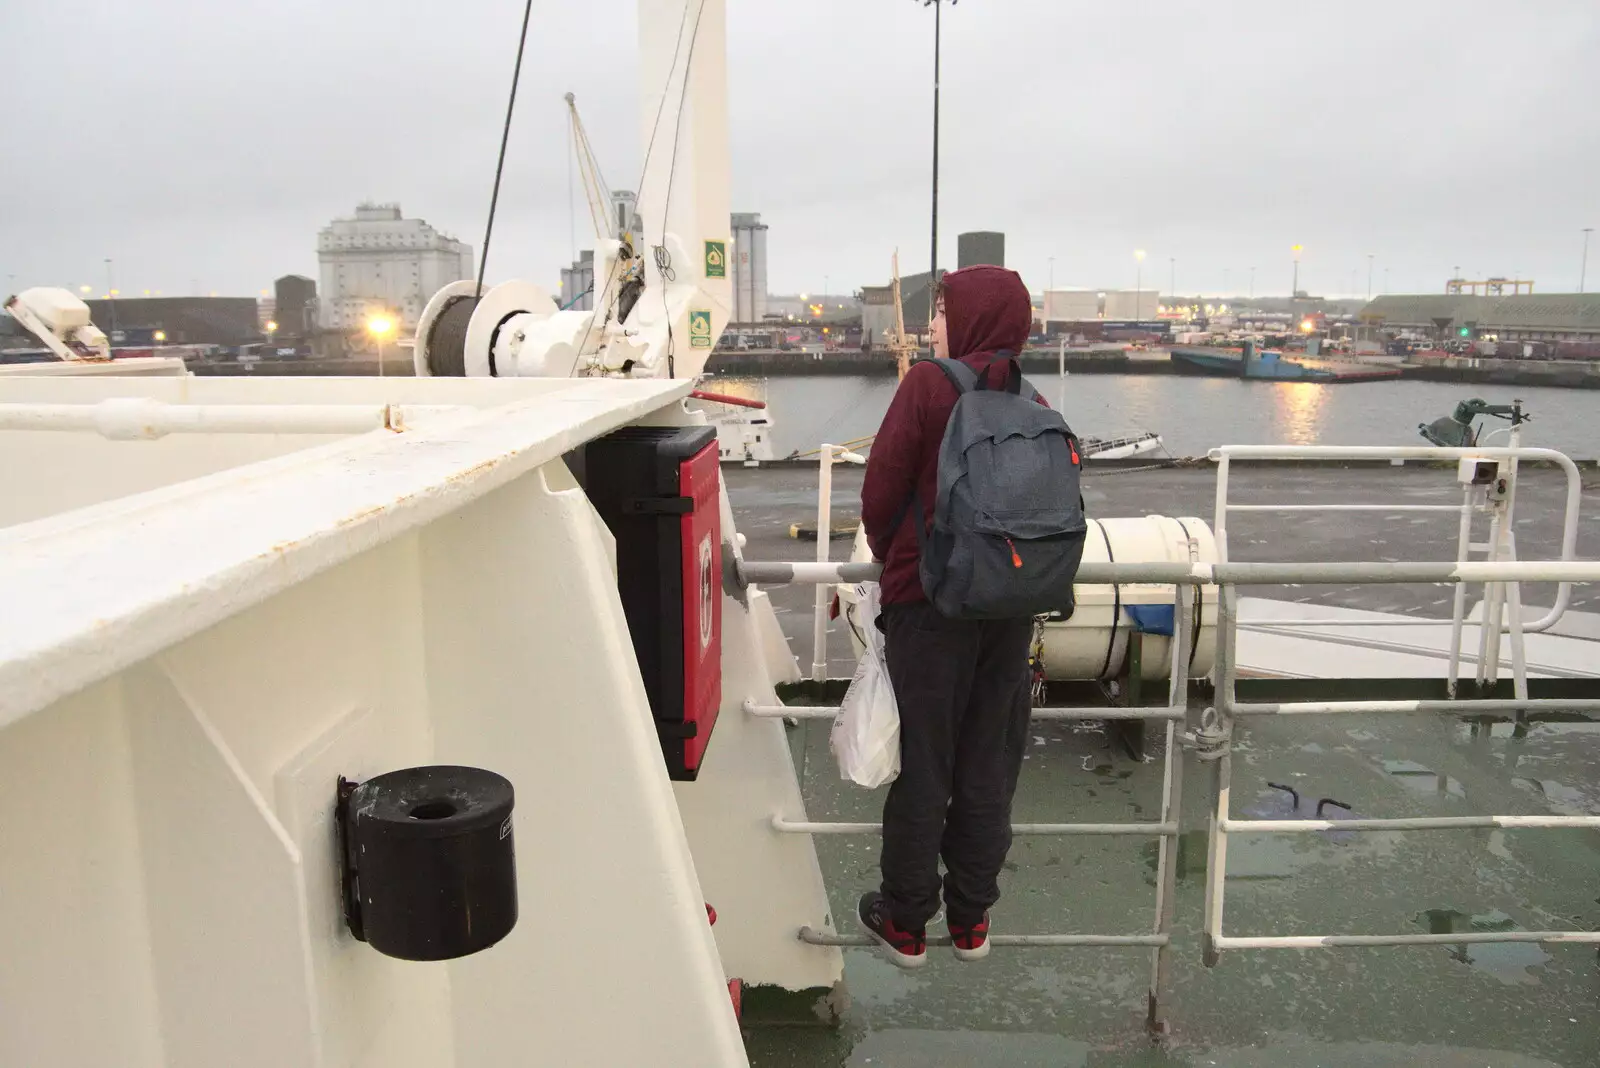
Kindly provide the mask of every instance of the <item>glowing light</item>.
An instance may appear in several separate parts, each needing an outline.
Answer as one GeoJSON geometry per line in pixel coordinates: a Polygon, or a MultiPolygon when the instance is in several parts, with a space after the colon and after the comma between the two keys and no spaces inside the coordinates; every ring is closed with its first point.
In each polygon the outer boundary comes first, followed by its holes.
{"type": "Polygon", "coordinates": [[[279,324],[275,321],[269,320],[265,325],[265,331],[269,336],[275,333],[279,329],[279,324]]]}
{"type": "Polygon", "coordinates": [[[109,291],[109,297],[115,298],[120,295],[120,290],[114,288],[109,291]]]}
{"type": "Polygon", "coordinates": [[[1299,244],[1297,244],[1292,247],[1292,251],[1297,261],[1300,258],[1300,254],[1303,252],[1304,246],[1299,244]]]}
{"type": "Polygon", "coordinates": [[[81,285],[79,288],[81,293],[86,295],[92,293],[92,288],[88,285],[81,285]]]}
{"type": "Polygon", "coordinates": [[[152,336],[154,341],[158,343],[165,342],[167,339],[167,335],[165,331],[161,330],[155,330],[152,336]]]}
{"type": "Polygon", "coordinates": [[[365,324],[367,332],[375,338],[383,338],[394,332],[395,326],[393,320],[385,316],[375,316],[368,319],[365,324]]]}
{"type": "Polygon", "coordinates": [[[1134,252],[1136,260],[1142,262],[1146,257],[1146,251],[1141,249],[1134,252]]]}
{"type": "Polygon", "coordinates": [[[1310,319],[1305,319],[1300,324],[1299,328],[1303,333],[1310,334],[1315,330],[1315,323],[1310,319]]]}

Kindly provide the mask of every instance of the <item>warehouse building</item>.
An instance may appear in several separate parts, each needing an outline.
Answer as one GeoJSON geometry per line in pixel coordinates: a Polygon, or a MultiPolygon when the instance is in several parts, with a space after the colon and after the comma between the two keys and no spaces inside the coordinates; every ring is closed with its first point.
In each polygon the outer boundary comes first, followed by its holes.
{"type": "Polygon", "coordinates": [[[1383,295],[1366,304],[1357,316],[1364,329],[1388,335],[1413,334],[1436,339],[1493,337],[1504,342],[1600,343],[1600,294],[1527,294],[1492,296],[1465,294],[1383,295]]]}

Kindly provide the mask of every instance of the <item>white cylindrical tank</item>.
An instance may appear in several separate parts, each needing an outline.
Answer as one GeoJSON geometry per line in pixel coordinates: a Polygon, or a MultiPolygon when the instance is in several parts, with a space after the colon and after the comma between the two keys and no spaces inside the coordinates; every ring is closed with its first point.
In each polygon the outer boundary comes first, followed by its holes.
{"type": "MultiPolygon", "coordinates": [[[[1045,625],[1044,654],[1046,677],[1052,680],[1114,679],[1124,671],[1134,626],[1128,605],[1173,605],[1174,587],[1159,585],[1125,584],[1117,585],[1079,585],[1076,589],[1076,610],[1070,620],[1045,625]]],[[[1189,540],[1195,540],[1198,562],[1217,562],[1219,557],[1210,525],[1195,517],[1151,516],[1139,518],[1090,519],[1082,561],[1086,562],[1190,562],[1189,540]]],[[[1200,589],[1200,613],[1188,673],[1190,678],[1209,676],[1215,660],[1218,588],[1207,585],[1200,589]]],[[[1141,676],[1148,681],[1167,678],[1171,657],[1170,637],[1145,634],[1141,659],[1141,676]]],[[[838,586],[843,617],[852,630],[851,640],[858,657],[862,648],[855,634],[854,587],[838,586]]],[[[864,561],[872,559],[863,531],[858,530],[851,560],[864,561]]]]}
{"type": "MultiPolygon", "coordinates": [[[[1076,610],[1070,620],[1045,626],[1044,653],[1046,677],[1053,680],[1103,679],[1118,676],[1125,666],[1133,620],[1125,608],[1131,605],[1173,605],[1174,589],[1170,586],[1125,584],[1121,585],[1081,585],[1076,588],[1076,610]]],[[[1212,531],[1205,521],[1192,517],[1176,518],[1152,515],[1141,518],[1090,519],[1083,557],[1083,562],[1190,562],[1189,540],[1197,542],[1198,562],[1217,562],[1218,554],[1212,531]]],[[[1208,676],[1214,663],[1216,644],[1217,587],[1208,585],[1200,589],[1201,608],[1189,671],[1190,678],[1208,676]]],[[[1146,634],[1143,643],[1141,675],[1148,680],[1167,678],[1171,656],[1170,637],[1146,634]]]]}

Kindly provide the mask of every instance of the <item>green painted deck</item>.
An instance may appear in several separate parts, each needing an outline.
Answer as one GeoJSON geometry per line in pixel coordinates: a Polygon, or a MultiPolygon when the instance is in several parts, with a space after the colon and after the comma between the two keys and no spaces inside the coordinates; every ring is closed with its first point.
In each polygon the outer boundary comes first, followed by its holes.
{"type": "MultiPolygon", "coordinates": [[[[1151,1066],[1507,1068],[1587,1068],[1600,1063],[1600,966],[1594,946],[1509,944],[1462,947],[1228,951],[1213,970],[1203,967],[1198,930],[1204,893],[1209,773],[1188,761],[1179,857],[1171,1035],[1158,1046],[1144,1033],[1149,949],[995,949],[986,962],[961,965],[945,949],[915,974],[901,973],[868,950],[846,950],[847,1010],[839,1027],[747,1025],[751,1064],[759,1066],[1151,1066]]],[[[1600,928],[1600,835],[1574,830],[1450,831],[1230,836],[1225,934],[1436,933],[1465,930],[1600,928]]],[[[1306,716],[1249,720],[1235,734],[1233,816],[1287,818],[1292,803],[1268,781],[1292,785],[1306,798],[1335,797],[1367,817],[1523,813],[1600,813],[1600,723],[1472,724],[1450,716],[1306,716]]],[[[1010,856],[993,922],[996,933],[1147,933],[1153,924],[1155,839],[1019,837],[1010,856]]],[[[1095,727],[1036,722],[1016,803],[1017,822],[1155,820],[1160,802],[1160,763],[1135,763],[1095,727]]],[[[1236,559],[1447,559],[1455,531],[1448,518],[1393,549],[1394,524],[1343,515],[1317,538],[1299,518],[1273,532],[1273,518],[1234,528],[1236,559]]],[[[790,559],[814,557],[815,546],[784,537],[815,506],[814,471],[728,471],[728,482],[752,558],[790,559]]],[[[1094,514],[1209,514],[1212,481],[1203,469],[1119,474],[1090,482],[1094,514]]],[[[876,820],[882,796],[841,783],[827,746],[827,722],[808,722],[789,732],[812,820],[876,820]]],[[[1320,500],[1373,498],[1379,485],[1420,492],[1444,484],[1438,472],[1369,470],[1255,475],[1265,500],[1305,492],[1311,481],[1328,490],[1320,500]]],[[[853,900],[876,883],[877,841],[871,836],[817,838],[839,930],[853,932],[853,900]]],[[[1439,593],[1432,588],[1307,589],[1286,596],[1392,611],[1427,610],[1439,593]]],[[[809,589],[773,590],[794,646],[809,664],[809,589]]],[[[1537,472],[1524,487],[1525,557],[1543,552],[1559,518],[1534,506],[1537,472]]],[[[836,507],[847,516],[860,476],[842,470],[836,507]]],[[[848,675],[845,641],[833,635],[832,675],[848,675]]],[[[1596,556],[1596,524],[1586,520],[1580,555],[1596,556]]],[[[1580,610],[1596,591],[1579,589],[1580,610]]]]}

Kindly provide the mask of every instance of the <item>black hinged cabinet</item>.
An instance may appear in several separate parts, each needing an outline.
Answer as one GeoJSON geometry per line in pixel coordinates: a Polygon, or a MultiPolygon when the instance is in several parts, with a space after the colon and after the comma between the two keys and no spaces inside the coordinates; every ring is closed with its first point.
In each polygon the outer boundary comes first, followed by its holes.
{"type": "Polygon", "coordinates": [[[721,515],[719,459],[716,431],[710,427],[627,427],[588,444],[583,459],[583,479],[588,495],[615,538],[619,593],[670,776],[681,781],[697,778],[721,702],[721,515]]]}

